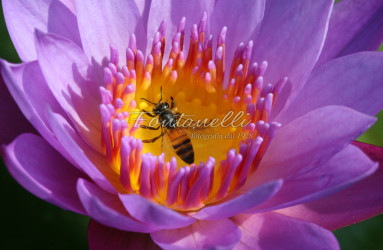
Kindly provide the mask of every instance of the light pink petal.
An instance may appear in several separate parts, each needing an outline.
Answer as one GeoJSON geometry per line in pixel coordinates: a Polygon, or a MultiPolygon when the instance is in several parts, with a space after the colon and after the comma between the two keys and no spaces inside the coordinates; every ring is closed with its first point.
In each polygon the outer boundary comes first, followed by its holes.
{"type": "Polygon", "coordinates": [[[37,56],[34,41],[34,32],[36,28],[42,31],[56,34],[64,37],[72,41],[81,46],[81,41],[76,18],[74,12],[70,9],[70,5],[69,1],[61,1],[43,0],[39,1],[17,0],[4,0],[2,2],[6,24],[14,45],[22,61],[31,61],[37,59],[37,56]]]}
{"type": "MultiPolygon", "coordinates": [[[[2,77],[0,76],[0,128],[1,133],[0,136],[0,144],[5,144],[10,143],[14,139],[20,134],[29,132],[32,133],[36,133],[36,131],[20,110],[15,101],[8,90],[6,85],[2,77]]],[[[3,66],[0,66],[1,71],[4,71],[3,66]]]]}
{"type": "Polygon", "coordinates": [[[363,152],[353,145],[349,145],[343,150],[338,153],[323,165],[312,171],[307,174],[290,179],[285,182],[281,190],[273,197],[250,212],[260,212],[273,210],[295,205],[300,203],[304,203],[322,198],[328,196],[348,187],[374,173],[377,169],[378,165],[370,160],[363,152]]]}
{"type": "MultiPolygon", "coordinates": [[[[149,14],[150,9],[152,0],[134,0],[138,9],[139,12],[142,17],[143,26],[145,30],[144,31],[144,36],[145,34],[148,26],[149,14]]],[[[141,48],[145,49],[146,44],[138,45],[140,46],[144,46],[141,48]]],[[[142,38],[145,39],[145,38],[146,37],[142,38]]],[[[138,42],[140,42],[139,40],[138,42]]],[[[145,52],[144,50],[143,52],[145,52]]]]}
{"type": "MultiPolygon", "coordinates": [[[[184,52],[189,50],[191,26],[196,23],[198,25],[202,16],[204,11],[206,11],[208,16],[207,25],[207,32],[209,29],[210,23],[209,18],[214,8],[215,1],[193,0],[194,1],[184,0],[157,0],[155,1],[151,1],[147,31],[147,44],[146,53],[150,52],[154,36],[163,20],[167,19],[167,25],[165,35],[166,40],[165,53],[165,57],[166,59],[171,47],[171,40],[177,32],[177,27],[182,18],[186,16],[184,52]]],[[[206,39],[209,35],[209,31],[205,35],[206,39]]],[[[215,38],[218,34],[214,34],[215,38]]]]}
{"type": "Polygon", "coordinates": [[[103,250],[107,249],[116,250],[126,250],[130,249],[139,250],[161,250],[152,240],[149,234],[131,232],[123,231],[108,227],[102,225],[91,219],[88,226],[88,238],[89,250],[103,250]]]}
{"type": "MultiPolygon", "coordinates": [[[[260,0],[256,1],[248,0],[242,1],[220,0],[217,3],[211,16],[211,32],[215,38],[220,34],[222,27],[227,26],[227,31],[225,49],[226,61],[227,65],[226,72],[226,83],[231,79],[227,79],[230,71],[230,67],[235,51],[240,43],[242,42],[246,44],[249,40],[256,40],[259,34],[262,19],[264,15],[266,0],[260,0]]],[[[255,46],[259,46],[256,43],[255,46]]]]}
{"type": "Polygon", "coordinates": [[[214,220],[219,219],[226,218],[242,213],[247,210],[251,209],[274,196],[278,192],[282,186],[282,179],[277,181],[273,181],[256,187],[244,194],[242,194],[232,199],[217,205],[208,206],[202,209],[192,216],[195,218],[202,220],[214,220]]]}
{"type": "Polygon", "coordinates": [[[99,105],[101,102],[99,91],[99,84],[93,81],[91,73],[92,69],[90,68],[89,63],[81,48],[70,41],[54,35],[36,32],[36,44],[38,52],[39,62],[40,67],[49,87],[56,99],[67,113],[76,126],[79,131],[81,136],[95,149],[100,152],[102,151],[100,143],[101,129],[101,119],[99,109],[99,105]]]}
{"type": "Polygon", "coordinates": [[[126,60],[125,55],[129,40],[130,35],[134,33],[139,41],[137,44],[139,49],[145,48],[146,44],[146,40],[144,23],[140,12],[135,1],[118,0],[111,0],[107,1],[101,0],[76,0],[77,15],[82,43],[85,53],[90,61],[94,64],[102,65],[104,59],[109,59],[110,50],[109,45],[112,44],[118,49],[120,57],[120,65],[125,64],[126,60]]]}
{"type": "Polygon", "coordinates": [[[67,121],[59,114],[53,112],[53,111],[49,109],[45,110],[47,119],[49,122],[49,126],[59,142],[66,151],[72,158],[76,166],[89,176],[93,181],[105,190],[112,193],[123,190],[120,184],[118,175],[110,168],[105,156],[102,155],[91,149],[79,136],[67,121]]]}
{"type": "Polygon", "coordinates": [[[155,243],[161,247],[168,250],[179,250],[183,249],[187,250],[198,249],[229,249],[235,245],[241,238],[241,232],[237,226],[230,220],[226,219],[220,219],[222,220],[208,221],[198,221],[187,227],[179,229],[169,230],[164,230],[151,233],[151,236],[155,243]]]}
{"type": "Polygon", "coordinates": [[[58,0],[62,3],[73,13],[75,14],[76,18],[77,18],[76,8],[75,4],[75,0],[58,0]]]}
{"type": "MultiPolygon", "coordinates": [[[[67,117],[62,109],[53,96],[43,76],[37,61],[15,65],[4,61],[0,61],[1,65],[1,72],[8,89],[24,115],[42,136],[46,140],[68,160],[73,163],[70,156],[65,151],[55,137],[47,124],[48,122],[45,117],[44,111],[47,106],[64,117],[67,117]]],[[[17,128],[17,126],[9,125],[16,122],[16,120],[6,124],[10,128],[17,128]]],[[[13,118],[10,116],[5,119],[13,118]]],[[[5,120],[3,120],[5,125],[5,120]]]]}
{"type": "Polygon", "coordinates": [[[317,64],[318,65],[322,64],[334,58],[361,51],[376,51],[383,41],[383,0],[377,0],[361,1],[359,0],[343,0],[334,5],[334,9],[330,19],[329,29],[322,52],[317,64]]]}
{"type": "Polygon", "coordinates": [[[380,168],[374,174],[345,190],[328,197],[320,200],[283,209],[278,211],[283,214],[315,223],[330,230],[335,230],[367,219],[383,212],[383,170],[382,166],[383,160],[383,149],[379,147],[357,142],[356,144],[368,155],[372,158],[371,159],[380,163],[380,168]]]}
{"type": "Polygon", "coordinates": [[[147,224],[155,226],[162,229],[174,229],[178,228],[185,227],[193,223],[195,219],[184,215],[171,209],[156,203],[150,201],[139,195],[131,194],[120,194],[119,197],[122,202],[124,206],[131,216],[140,221],[147,224]]]}
{"type": "Polygon", "coordinates": [[[63,208],[82,214],[86,213],[77,195],[76,188],[77,179],[85,176],[81,172],[77,170],[56,151],[39,136],[31,134],[22,134],[11,143],[3,148],[3,158],[8,169],[12,175],[22,186],[35,195],[40,198],[63,208]]]}
{"type": "Polygon", "coordinates": [[[325,39],[329,18],[333,5],[333,1],[329,0],[319,1],[309,1],[293,0],[289,1],[281,0],[267,0],[264,17],[262,22],[260,34],[255,42],[254,49],[255,52],[253,57],[257,62],[267,61],[269,65],[264,78],[267,83],[275,83],[283,77],[288,77],[289,80],[284,88],[284,92],[278,99],[274,113],[278,113],[287,99],[292,99],[300,91],[311,72],[318,58],[325,39]]]}
{"type": "Polygon", "coordinates": [[[111,194],[106,192],[101,189],[96,185],[84,179],[79,179],[77,183],[77,191],[81,201],[83,205],[89,216],[95,220],[103,225],[126,231],[142,232],[143,233],[151,232],[157,230],[154,226],[142,223],[132,218],[126,211],[122,204],[117,195],[111,194]]]}
{"type": "Polygon", "coordinates": [[[242,232],[241,242],[233,248],[236,250],[269,249],[274,249],[295,250],[299,249],[322,250],[332,250],[339,249],[338,243],[334,235],[329,231],[317,225],[279,214],[270,212],[272,213],[267,213],[252,215],[240,215],[233,217],[233,221],[238,225],[242,232]]]}
{"type": "Polygon", "coordinates": [[[307,173],[312,170],[328,161],[329,159],[362,133],[376,121],[376,118],[364,114],[348,108],[340,106],[328,106],[314,110],[296,119],[285,126],[281,127],[273,140],[253,178],[255,183],[281,178],[289,178],[307,173]]]}
{"type": "Polygon", "coordinates": [[[383,107],[383,53],[377,52],[360,52],[333,60],[315,69],[311,75],[303,89],[287,110],[280,114],[275,120],[284,124],[314,109],[329,105],[340,105],[349,107],[361,112],[371,115],[376,115],[383,107]]]}

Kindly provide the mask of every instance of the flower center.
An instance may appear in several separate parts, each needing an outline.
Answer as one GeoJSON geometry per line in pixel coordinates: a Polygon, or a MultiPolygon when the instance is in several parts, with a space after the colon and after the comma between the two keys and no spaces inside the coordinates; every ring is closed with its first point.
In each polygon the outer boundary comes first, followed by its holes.
{"type": "Polygon", "coordinates": [[[136,37],[131,36],[126,54],[127,64],[118,68],[118,51],[111,45],[110,63],[104,70],[105,87],[100,88],[102,103],[100,107],[102,119],[102,144],[109,164],[120,177],[120,181],[127,192],[139,194],[177,210],[195,210],[224,198],[230,193],[240,188],[245,182],[249,174],[255,171],[271,140],[281,124],[268,122],[272,107],[279,92],[288,78],[281,79],[276,85],[264,84],[263,75],[267,68],[267,62],[249,64],[253,44],[252,40],[245,46],[242,42],[236,51],[229,72],[225,67],[225,49],[226,27],[223,28],[217,39],[217,46],[213,50],[213,36],[205,37],[207,16],[205,12],[199,24],[192,26],[188,54],[184,53],[184,37],[185,17],[180,21],[177,32],[171,42],[171,50],[166,65],[162,65],[165,48],[166,21],[162,22],[153,40],[152,50],[145,60],[143,53],[136,49],[136,37]],[[225,73],[229,80],[225,83],[225,73]]]}

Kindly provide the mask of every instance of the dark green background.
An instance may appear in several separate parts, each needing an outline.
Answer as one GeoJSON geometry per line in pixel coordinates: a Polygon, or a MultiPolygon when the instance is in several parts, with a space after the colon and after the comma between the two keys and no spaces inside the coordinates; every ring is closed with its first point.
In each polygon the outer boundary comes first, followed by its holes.
{"type": "MultiPolygon", "coordinates": [[[[37,198],[22,188],[10,175],[1,161],[0,166],[0,226],[1,230],[0,235],[0,249],[6,250],[11,249],[87,249],[87,226],[89,218],[62,209],[45,202],[37,198]]],[[[383,249],[383,215],[374,218],[352,226],[338,230],[335,233],[341,245],[341,248],[346,250],[361,249],[383,249]]],[[[20,62],[16,52],[8,35],[2,14],[1,14],[0,25],[0,57],[12,62],[20,62]]],[[[371,129],[359,139],[376,145],[383,146],[383,111],[378,116],[379,120],[371,129]]]]}

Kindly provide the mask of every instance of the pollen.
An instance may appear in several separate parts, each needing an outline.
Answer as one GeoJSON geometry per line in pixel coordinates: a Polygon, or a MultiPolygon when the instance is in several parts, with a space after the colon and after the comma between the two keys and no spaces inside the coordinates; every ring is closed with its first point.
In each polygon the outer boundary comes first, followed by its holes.
{"type": "Polygon", "coordinates": [[[142,51],[137,49],[135,35],[131,35],[126,53],[126,65],[119,65],[119,54],[111,44],[109,64],[104,68],[104,86],[100,88],[102,102],[100,106],[102,121],[102,132],[101,143],[110,167],[120,176],[119,180],[127,193],[136,193],[175,210],[184,211],[193,211],[220,200],[244,185],[249,175],[255,174],[258,165],[281,124],[269,122],[271,111],[280,91],[288,79],[286,77],[273,84],[265,84],[263,78],[268,66],[267,62],[250,62],[253,42],[241,43],[238,47],[231,62],[225,62],[225,43],[227,30],[224,26],[216,39],[211,35],[206,34],[207,14],[204,13],[199,23],[192,26],[188,49],[185,40],[185,18],[181,19],[176,33],[169,42],[171,46],[168,58],[164,58],[166,37],[166,20],[162,21],[158,30],[154,35],[151,52],[145,57],[142,51]],[[167,103],[166,113],[177,121],[177,126],[166,128],[160,123],[153,127],[153,119],[159,119],[160,111],[154,109],[161,103],[167,103]],[[186,155],[193,153],[193,163],[189,164],[186,155]]]}

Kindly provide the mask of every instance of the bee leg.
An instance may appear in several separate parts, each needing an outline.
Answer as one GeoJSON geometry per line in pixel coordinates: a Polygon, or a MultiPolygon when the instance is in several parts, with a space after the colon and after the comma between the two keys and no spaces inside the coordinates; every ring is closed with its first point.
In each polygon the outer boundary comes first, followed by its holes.
{"type": "MultiPolygon", "coordinates": [[[[162,136],[161,143],[161,152],[164,152],[164,136],[162,136]]],[[[163,129],[161,126],[161,134],[164,134],[163,129]]]]}
{"type": "Polygon", "coordinates": [[[142,140],[143,143],[153,143],[159,139],[160,138],[164,136],[164,135],[163,131],[160,135],[151,139],[146,140],[142,140]]]}
{"type": "Polygon", "coordinates": [[[175,105],[174,99],[171,95],[170,99],[171,97],[171,105],[170,109],[173,109],[175,105]]]}
{"type": "Polygon", "coordinates": [[[142,112],[145,112],[143,113],[151,117],[155,117],[157,116],[145,110],[142,110],[142,112]]]}
{"type": "Polygon", "coordinates": [[[157,127],[153,127],[142,125],[140,125],[140,128],[152,130],[158,130],[161,126],[160,125],[157,127]]]}

